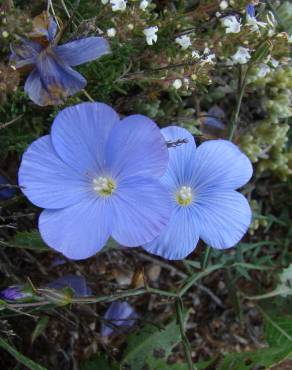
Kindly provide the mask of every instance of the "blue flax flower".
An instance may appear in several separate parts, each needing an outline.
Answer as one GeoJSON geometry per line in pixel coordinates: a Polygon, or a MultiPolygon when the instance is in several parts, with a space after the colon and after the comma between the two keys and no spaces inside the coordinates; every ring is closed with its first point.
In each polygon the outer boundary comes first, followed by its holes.
{"type": "Polygon", "coordinates": [[[32,296],[32,294],[28,292],[26,292],[24,287],[20,285],[16,285],[5,288],[4,290],[0,291],[0,299],[3,299],[12,301],[21,299],[28,298],[32,296]]]}
{"type": "Polygon", "coordinates": [[[101,37],[89,37],[80,39],[61,45],[57,45],[58,40],[57,29],[57,25],[53,19],[45,12],[34,19],[34,30],[30,35],[30,39],[21,38],[20,45],[11,46],[12,53],[9,61],[14,64],[17,69],[28,69],[31,71],[25,83],[24,89],[32,101],[41,106],[60,104],[67,97],[75,94],[86,86],[86,78],[70,67],[73,67],[96,59],[109,52],[109,46],[107,41],[101,37]]]}
{"type": "Polygon", "coordinates": [[[168,223],[171,204],[167,190],[160,184],[159,179],[165,172],[168,162],[168,151],[164,138],[156,124],[147,117],[140,115],[133,115],[120,120],[118,114],[110,107],[101,103],[82,103],[65,109],[58,114],[52,126],[51,135],[43,136],[31,144],[23,156],[19,172],[19,183],[25,195],[36,205],[46,209],[40,214],[39,227],[42,238],[51,247],[72,259],[82,259],[92,256],[102,248],[111,235],[119,244],[130,247],[142,245],[154,239],[168,223]]]}
{"type": "Polygon", "coordinates": [[[134,325],[136,320],[138,316],[134,309],[131,305],[126,302],[115,301],[111,303],[104,316],[104,320],[111,323],[102,323],[101,328],[101,336],[109,336],[115,333],[126,332],[130,327],[134,325]]]}
{"type": "Polygon", "coordinates": [[[176,260],[183,259],[194,250],[200,237],[207,244],[217,249],[222,249],[234,246],[242,237],[247,230],[251,220],[251,210],[245,197],[235,190],[245,184],[252,175],[252,166],[248,158],[231,142],[224,140],[212,140],[205,142],[196,148],[192,135],[185,129],[174,126],[161,130],[166,140],[175,141],[181,138],[188,138],[188,143],[168,150],[170,155],[168,168],[161,181],[168,189],[172,198],[173,210],[169,224],[162,234],[151,242],[144,245],[145,249],[151,253],[159,255],[167,259],[176,260]]]}

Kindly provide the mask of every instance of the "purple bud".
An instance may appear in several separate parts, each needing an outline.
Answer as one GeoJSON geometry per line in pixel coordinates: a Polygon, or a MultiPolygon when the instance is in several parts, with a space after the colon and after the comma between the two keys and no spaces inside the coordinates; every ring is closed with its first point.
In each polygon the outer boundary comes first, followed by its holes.
{"type": "Polygon", "coordinates": [[[23,286],[17,285],[13,286],[8,287],[0,292],[0,297],[1,299],[10,300],[12,301],[22,299],[27,298],[32,296],[32,294],[28,292],[25,292],[23,286]]]}
{"type": "Polygon", "coordinates": [[[11,185],[7,178],[3,177],[5,176],[0,175],[0,200],[5,200],[11,198],[15,193],[15,188],[9,186],[11,185]]]}
{"type": "Polygon", "coordinates": [[[84,277],[71,274],[68,274],[52,282],[47,285],[48,288],[61,289],[67,287],[71,288],[74,292],[75,297],[76,296],[83,297],[90,296],[91,294],[91,289],[87,286],[86,281],[84,277]]]}
{"type": "Polygon", "coordinates": [[[115,301],[111,304],[107,310],[104,315],[104,320],[109,321],[111,325],[109,325],[106,323],[102,323],[101,328],[101,336],[109,336],[115,333],[121,332],[125,332],[132,326],[133,326],[138,316],[133,307],[126,302],[115,301]]]}
{"type": "Polygon", "coordinates": [[[247,4],[246,11],[247,13],[250,17],[255,18],[255,6],[251,4],[249,4],[248,6],[247,4]]]}

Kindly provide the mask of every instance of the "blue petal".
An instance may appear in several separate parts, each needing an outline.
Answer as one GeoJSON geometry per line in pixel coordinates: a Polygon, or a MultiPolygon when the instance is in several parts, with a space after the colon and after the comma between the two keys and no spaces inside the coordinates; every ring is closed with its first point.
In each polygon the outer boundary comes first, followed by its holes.
{"type": "Polygon", "coordinates": [[[63,102],[64,98],[73,95],[86,86],[86,79],[81,75],[70,67],[59,61],[52,51],[41,52],[38,58],[36,64],[39,75],[40,82],[43,89],[43,93],[44,97],[38,100],[45,100],[45,106],[50,104],[55,105],[63,102]],[[48,98],[46,102],[45,98],[48,98]]]}
{"type": "Polygon", "coordinates": [[[143,246],[144,249],[151,253],[162,257],[169,260],[179,260],[183,259],[191,253],[195,248],[199,239],[199,229],[197,220],[193,215],[192,209],[189,207],[182,207],[176,206],[172,213],[170,221],[166,229],[155,239],[151,242],[143,246]]]}
{"type": "MultiPolygon", "coordinates": [[[[104,152],[106,143],[110,132],[119,120],[119,117],[113,109],[107,105],[102,103],[83,103],[67,108],[66,108],[57,115],[52,126],[52,141],[55,149],[59,156],[70,166],[80,173],[85,174],[87,173],[93,175],[99,174],[104,168],[104,152]]],[[[116,151],[115,146],[110,149],[116,151]]]]}
{"type": "Polygon", "coordinates": [[[165,184],[169,189],[176,190],[179,186],[183,185],[187,185],[190,181],[192,173],[190,171],[191,168],[190,163],[194,161],[195,151],[196,153],[196,147],[194,139],[190,132],[183,128],[176,126],[170,126],[161,130],[164,137],[167,142],[175,142],[180,139],[186,139],[188,142],[178,146],[171,147],[168,149],[169,153],[169,163],[165,174],[162,179],[163,184],[165,184]]]}
{"type": "Polygon", "coordinates": [[[197,224],[199,225],[200,235],[204,242],[212,247],[219,249],[229,248],[238,243],[247,231],[251,222],[252,214],[249,204],[245,197],[241,194],[233,190],[213,189],[206,189],[197,194],[197,198],[192,208],[193,215],[197,220],[197,224]]]}
{"type": "Polygon", "coordinates": [[[55,46],[53,49],[57,56],[66,64],[71,66],[75,66],[91,61],[95,60],[104,55],[110,53],[110,48],[107,40],[101,37],[89,37],[70,42],[59,46],[55,46]]]}
{"type": "Polygon", "coordinates": [[[52,145],[50,136],[48,135],[38,139],[31,144],[26,151],[23,156],[18,176],[22,192],[29,198],[31,202],[40,207],[56,209],[65,207],[77,203],[82,200],[95,196],[90,179],[81,176],[60,159],[56,153],[52,145]]]}
{"type": "Polygon", "coordinates": [[[168,161],[168,150],[164,139],[158,127],[153,121],[146,117],[141,115],[133,115],[124,119],[115,127],[110,136],[106,148],[106,160],[114,178],[120,179],[131,176],[142,176],[159,177],[163,175],[166,169],[168,161]]]}
{"type": "Polygon", "coordinates": [[[48,40],[52,42],[54,39],[56,35],[58,28],[57,23],[54,21],[53,17],[49,17],[48,34],[48,40]]]}
{"type": "Polygon", "coordinates": [[[193,188],[198,189],[209,187],[228,189],[236,189],[246,184],[251,178],[253,170],[251,162],[246,155],[241,152],[237,146],[226,140],[210,140],[200,145],[196,151],[195,160],[190,164],[191,170],[193,174],[192,185],[193,188]]]}
{"type": "Polygon", "coordinates": [[[112,222],[112,213],[110,203],[103,199],[97,198],[94,200],[87,200],[63,209],[57,210],[44,210],[41,214],[39,220],[39,230],[44,241],[52,248],[60,252],[68,258],[78,260],[85,259],[94,255],[105,246],[110,234],[110,229],[112,222]]]}
{"type": "Polygon", "coordinates": [[[10,45],[11,52],[10,59],[10,63],[14,63],[16,68],[20,68],[26,66],[35,65],[38,54],[42,51],[42,46],[39,44],[35,42],[23,38],[21,39],[22,43],[19,45],[10,45]]]}
{"type": "Polygon", "coordinates": [[[167,191],[158,181],[141,177],[132,177],[124,180],[119,183],[114,197],[112,201],[115,220],[113,227],[112,235],[115,240],[122,245],[129,247],[137,246],[151,241],[160,234],[167,224],[169,220],[171,211],[171,201],[167,191]]]}
{"type": "Polygon", "coordinates": [[[111,326],[106,323],[102,323],[101,330],[101,336],[109,336],[115,333],[115,332],[119,332],[118,327],[124,329],[124,331],[134,325],[135,321],[136,321],[137,315],[135,311],[131,305],[126,302],[121,302],[117,301],[111,303],[104,316],[104,320],[111,322],[111,326]],[[114,328],[117,327],[117,329],[114,328]]]}

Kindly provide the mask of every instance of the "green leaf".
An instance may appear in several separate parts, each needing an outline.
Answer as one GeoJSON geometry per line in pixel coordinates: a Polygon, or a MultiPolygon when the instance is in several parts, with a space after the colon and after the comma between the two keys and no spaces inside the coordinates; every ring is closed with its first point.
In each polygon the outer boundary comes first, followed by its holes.
{"type": "Polygon", "coordinates": [[[18,248],[28,249],[36,251],[41,252],[49,251],[50,250],[45,244],[42,240],[40,235],[38,231],[34,230],[34,231],[29,232],[23,231],[25,232],[17,232],[17,233],[7,246],[18,248]]]}
{"type": "Polygon", "coordinates": [[[290,344],[292,347],[292,316],[286,316],[274,317],[266,316],[266,323],[265,327],[266,339],[270,346],[284,346],[290,344]]]}
{"type": "Polygon", "coordinates": [[[103,356],[95,355],[97,356],[93,356],[92,358],[81,364],[80,369],[81,370],[118,370],[118,365],[113,365],[109,364],[108,360],[103,356]]]}
{"type": "Polygon", "coordinates": [[[262,367],[265,369],[268,369],[272,366],[278,364],[283,361],[287,358],[292,355],[292,348],[291,343],[289,345],[278,347],[269,348],[258,350],[253,352],[237,353],[232,353],[227,355],[224,359],[220,361],[216,368],[218,370],[229,370],[233,369],[240,370],[249,370],[262,367]]]}
{"type": "Polygon", "coordinates": [[[13,347],[5,340],[1,338],[0,339],[0,347],[5,350],[20,363],[27,367],[28,369],[35,370],[47,370],[47,369],[36,363],[19,352],[13,347]]]}
{"type": "MultiPolygon", "coordinates": [[[[160,329],[152,325],[147,325],[137,332],[128,335],[127,346],[121,362],[122,368],[129,365],[131,370],[143,370],[148,366],[150,370],[156,369],[157,361],[163,361],[165,363],[173,348],[177,344],[181,341],[181,336],[179,327],[176,322],[175,319],[164,328],[160,329]]],[[[188,314],[184,314],[183,317],[184,322],[186,322],[188,314]]]]}

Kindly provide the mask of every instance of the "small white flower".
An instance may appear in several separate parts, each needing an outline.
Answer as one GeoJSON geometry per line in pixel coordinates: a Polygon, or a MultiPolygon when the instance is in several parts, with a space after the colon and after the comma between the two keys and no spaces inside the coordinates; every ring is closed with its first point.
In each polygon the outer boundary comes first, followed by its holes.
{"type": "Polygon", "coordinates": [[[193,58],[199,59],[200,57],[199,53],[195,50],[193,50],[191,54],[193,58]]]}
{"type": "Polygon", "coordinates": [[[191,42],[190,37],[186,35],[182,35],[182,36],[176,38],[175,41],[175,42],[181,46],[183,50],[186,50],[190,45],[191,47],[191,42]]]}
{"type": "Polygon", "coordinates": [[[172,84],[175,89],[177,90],[181,88],[182,87],[182,83],[181,79],[178,79],[174,80],[173,84],[172,84]]]}
{"type": "Polygon", "coordinates": [[[187,90],[189,87],[190,82],[189,78],[184,78],[183,81],[186,88],[187,90]]]}
{"type": "Polygon", "coordinates": [[[247,15],[246,20],[248,27],[249,25],[251,29],[254,33],[255,32],[259,31],[259,28],[262,27],[264,27],[263,28],[267,26],[267,23],[258,21],[257,20],[255,17],[251,17],[250,15],[247,15]]]}
{"type": "Polygon", "coordinates": [[[139,8],[143,11],[145,11],[149,4],[149,1],[147,0],[142,0],[139,6],[139,8]]]}
{"type": "Polygon", "coordinates": [[[228,16],[221,19],[221,21],[223,25],[226,29],[225,31],[227,34],[230,33],[239,33],[241,29],[241,24],[237,19],[235,16],[228,16]]]}
{"type": "Polygon", "coordinates": [[[272,71],[271,70],[270,67],[263,63],[262,62],[259,66],[259,69],[257,73],[257,77],[262,78],[263,78],[268,74],[272,71]]]}
{"type": "Polygon", "coordinates": [[[243,47],[239,46],[235,54],[231,57],[233,64],[245,64],[250,60],[251,56],[248,48],[243,47]]]}
{"type": "Polygon", "coordinates": [[[214,60],[216,59],[216,55],[215,54],[211,54],[209,55],[205,58],[204,59],[203,61],[206,63],[214,64],[214,60]]]}
{"type": "Polygon", "coordinates": [[[225,1],[221,1],[219,5],[219,6],[221,10],[225,10],[228,6],[228,2],[224,0],[225,1]]]}
{"type": "Polygon", "coordinates": [[[216,12],[215,14],[218,19],[221,15],[221,13],[220,12],[216,12]]]}
{"type": "Polygon", "coordinates": [[[288,43],[292,43],[292,34],[291,34],[289,35],[288,36],[288,43]]]}
{"type": "Polygon", "coordinates": [[[127,2],[126,0],[110,0],[110,4],[112,5],[112,9],[114,12],[117,11],[124,11],[126,10],[126,6],[127,2]]]}
{"type": "Polygon", "coordinates": [[[150,27],[143,30],[143,32],[146,38],[146,41],[148,45],[152,45],[157,42],[157,37],[158,27],[156,26],[152,26],[154,27],[150,27]]]}
{"type": "Polygon", "coordinates": [[[107,32],[107,36],[110,37],[114,37],[116,34],[116,29],[114,28],[110,28],[105,32],[107,32]]]}
{"type": "Polygon", "coordinates": [[[110,1],[108,0],[101,0],[102,4],[105,5],[110,1]]]}
{"type": "Polygon", "coordinates": [[[205,55],[210,53],[210,49],[208,47],[204,47],[206,48],[204,49],[203,54],[205,54],[205,55]]]}
{"type": "Polygon", "coordinates": [[[271,57],[270,62],[273,68],[277,68],[279,64],[279,61],[275,60],[277,59],[272,58],[271,57]]]}

